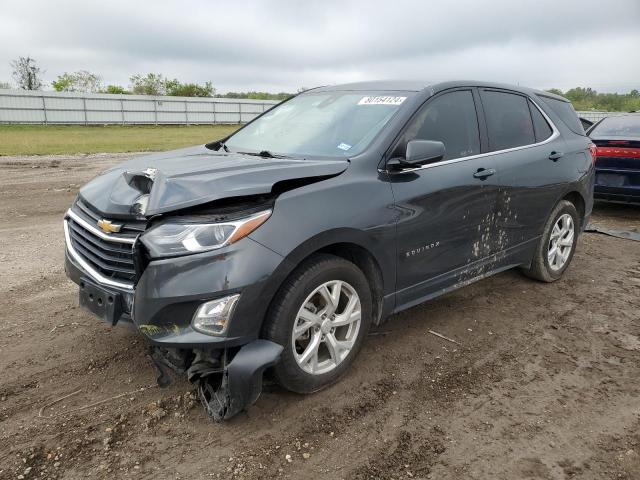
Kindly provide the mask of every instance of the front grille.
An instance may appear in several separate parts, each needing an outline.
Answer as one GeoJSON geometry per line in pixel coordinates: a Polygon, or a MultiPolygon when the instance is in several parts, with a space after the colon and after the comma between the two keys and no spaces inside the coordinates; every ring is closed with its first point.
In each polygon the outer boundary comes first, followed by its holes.
{"type": "Polygon", "coordinates": [[[96,275],[98,281],[117,282],[113,284],[131,287],[134,283],[136,278],[136,271],[134,263],[133,242],[139,233],[144,231],[144,221],[112,221],[122,225],[120,233],[103,234],[97,226],[97,221],[103,218],[95,211],[78,199],[66,219],[68,227],[68,241],[73,252],[85,262],[96,275]]]}
{"type": "MultiPolygon", "coordinates": [[[[79,215],[90,224],[95,225],[98,220],[99,220],[105,217],[99,213],[79,198],[78,198],[72,209],[75,213],[79,215]]],[[[145,229],[146,225],[146,221],[129,219],[125,220],[120,220],[110,219],[117,223],[122,224],[122,229],[120,234],[126,238],[133,237],[138,233],[142,233],[145,229]]]]}
{"type": "Polygon", "coordinates": [[[122,243],[103,239],[71,218],[68,219],[70,241],[73,248],[81,257],[103,276],[110,279],[132,283],[135,278],[135,269],[134,265],[132,244],[128,243],[122,243]]]}

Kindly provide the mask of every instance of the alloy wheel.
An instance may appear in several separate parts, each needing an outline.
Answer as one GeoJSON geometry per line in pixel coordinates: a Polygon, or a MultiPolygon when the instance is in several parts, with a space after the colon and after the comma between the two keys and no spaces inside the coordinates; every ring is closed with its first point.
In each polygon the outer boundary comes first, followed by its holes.
{"type": "Polygon", "coordinates": [[[295,360],[302,370],[313,375],[318,375],[326,373],[334,369],[345,360],[353,348],[358,337],[361,322],[362,312],[360,299],[355,289],[349,283],[339,280],[333,280],[324,283],[319,286],[308,296],[299,310],[293,326],[291,341],[295,360]]]}
{"type": "Polygon", "coordinates": [[[559,217],[554,226],[551,233],[549,242],[547,255],[549,266],[553,271],[558,271],[562,269],[566,263],[571,253],[574,244],[575,230],[573,218],[570,214],[566,213],[559,217]]]}

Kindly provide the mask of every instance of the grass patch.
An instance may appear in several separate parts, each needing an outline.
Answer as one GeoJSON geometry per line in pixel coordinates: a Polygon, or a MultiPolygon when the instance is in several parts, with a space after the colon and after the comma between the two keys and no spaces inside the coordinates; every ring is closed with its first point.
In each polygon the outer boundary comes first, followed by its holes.
{"type": "Polygon", "coordinates": [[[239,125],[147,126],[122,126],[114,125],[102,126],[24,125],[0,125],[0,155],[32,155],[127,152],[158,151],[169,150],[192,145],[202,144],[224,137],[237,129],[239,125]]]}

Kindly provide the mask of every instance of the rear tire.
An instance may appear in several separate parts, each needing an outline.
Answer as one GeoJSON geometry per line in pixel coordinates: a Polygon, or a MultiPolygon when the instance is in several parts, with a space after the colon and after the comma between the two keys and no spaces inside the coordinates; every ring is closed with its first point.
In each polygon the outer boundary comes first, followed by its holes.
{"type": "Polygon", "coordinates": [[[263,331],[263,337],[284,347],[279,361],[272,369],[275,380],[283,387],[296,393],[312,393],[332,384],[339,379],[354,361],[370,328],[372,317],[372,298],[369,284],[363,272],[354,264],[340,257],[320,253],[303,262],[287,279],[276,295],[267,315],[263,331]]]}
{"type": "Polygon", "coordinates": [[[545,225],[543,233],[536,248],[530,267],[522,269],[524,274],[531,278],[545,282],[553,282],[560,279],[570,264],[574,254],[581,225],[578,213],[574,205],[566,200],[561,200],[552,211],[545,225]]]}

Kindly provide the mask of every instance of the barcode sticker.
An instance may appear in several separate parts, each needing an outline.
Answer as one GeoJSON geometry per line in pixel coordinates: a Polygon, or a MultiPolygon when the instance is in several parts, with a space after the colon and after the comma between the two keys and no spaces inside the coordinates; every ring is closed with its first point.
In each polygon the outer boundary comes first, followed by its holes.
{"type": "Polygon", "coordinates": [[[402,104],[406,97],[400,96],[368,96],[361,98],[357,105],[398,105],[402,104]]]}

